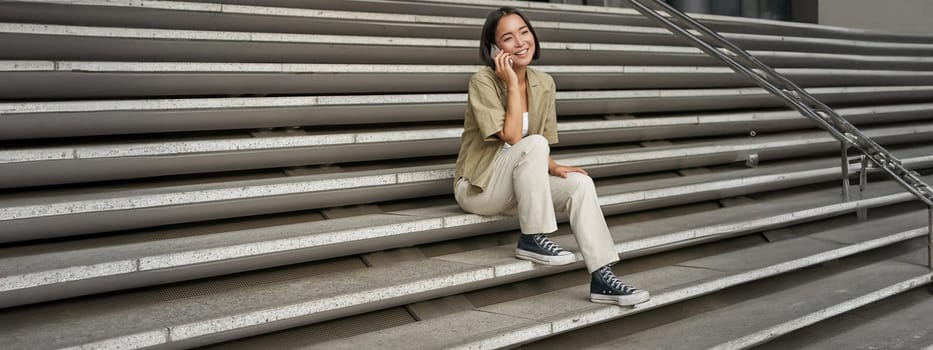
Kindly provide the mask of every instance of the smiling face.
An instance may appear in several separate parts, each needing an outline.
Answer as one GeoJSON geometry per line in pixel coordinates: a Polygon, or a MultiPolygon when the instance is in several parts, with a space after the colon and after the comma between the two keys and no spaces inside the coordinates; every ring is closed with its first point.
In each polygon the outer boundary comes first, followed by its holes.
{"type": "Polygon", "coordinates": [[[495,44],[502,50],[510,54],[514,65],[521,66],[527,66],[531,63],[536,49],[534,36],[522,17],[516,14],[509,14],[502,17],[496,27],[495,36],[495,44]]]}

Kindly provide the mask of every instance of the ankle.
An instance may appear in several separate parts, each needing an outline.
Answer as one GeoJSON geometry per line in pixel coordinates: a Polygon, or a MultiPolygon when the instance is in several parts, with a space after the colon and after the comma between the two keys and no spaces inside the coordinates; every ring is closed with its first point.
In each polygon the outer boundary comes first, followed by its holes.
{"type": "Polygon", "coordinates": [[[615,276],[614,272],[612,271],[611,267],[612,266],[607,264],[594,270],[591,274],[594,277],[601,277],[605,274],[609,275],[610,276],[615,276]]]}
{"type": "Polygon", "coordinates": [[[576,261],[575,256],[571,253],[562,249],[559,245],[549,239],[546,234],[522,234],[519,239],[516,249],[516,257],[548,265],[563,265],[572,263],[576,261]]]}

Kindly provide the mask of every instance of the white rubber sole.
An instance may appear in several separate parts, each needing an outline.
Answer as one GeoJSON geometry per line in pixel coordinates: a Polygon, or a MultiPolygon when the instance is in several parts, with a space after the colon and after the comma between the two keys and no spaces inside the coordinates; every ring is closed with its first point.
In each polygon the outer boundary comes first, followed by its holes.
{"type": "Polygon", "coordinates": [[[527,260],[540,264],[554,266],[570,264],[576,261],[574,254],[570,253],[554,256],[539,254],[519,249],[515,249],[515,254],[518,259],[527,260]]]}
{"type": "Polygon", "coordinates": [[[632,295],[606,295],[594,293],[591,293],[591,301],[595,303],[612,304],[623,306],[630,306],[642,303],[650,300],[650,293],[640,290],[632,295]]]}

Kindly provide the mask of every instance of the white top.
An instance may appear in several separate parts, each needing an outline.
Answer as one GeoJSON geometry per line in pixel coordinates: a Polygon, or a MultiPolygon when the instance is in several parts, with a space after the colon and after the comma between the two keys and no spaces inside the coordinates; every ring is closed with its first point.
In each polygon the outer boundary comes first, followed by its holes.
{"type": "MultiPolygon", "coordinates": [[[[523,112],[523,114],[522,137],[527,136],[528,134],[528,121],[529,119],[528,112],[523,112]]],[[[512,145],[508,144],[510,143],[505,142],[503,145],[503,150],[509,149],[512,145]]]]}

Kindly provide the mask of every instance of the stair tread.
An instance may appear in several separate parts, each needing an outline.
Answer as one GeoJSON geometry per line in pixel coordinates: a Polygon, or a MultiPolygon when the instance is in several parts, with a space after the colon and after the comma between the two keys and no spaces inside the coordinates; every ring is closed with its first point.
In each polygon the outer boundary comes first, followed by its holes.
{"type": "MultiPolygon", "coordinates": [[[[117,214],[124,211],[165,210],[193,205],[212,206],[235,205],[244,200],[278,200],[286,197],[295,198],[316,193],[336,193],[332,191],[355,191],[362,188],[391,190],[393,186],[406,187],[417,184],[422,187],[430,183],[436,195],[450,192],[449,187],[440,184],[453,178],[453,170],[447,165],[434,165],[394,170],[391,174],[376,170],[362,171],[354,174],[340,173],[254,180],[245,180],[206,184],[110,191],[55,196],[51,193],[0,197],[0,224],[18,226],[22,236],[26,232],[48,235],[52,228],[35,225],[28,230],[21,225],[28,220],[48,220],[47,225],[53,226],[58,220],[75,215],[117,214]]],[[[687,195],[721,198],[724,193],[740,193],[744,188],[802,181],[811,182],[827,176],[838,175],[833,166],[839,161],[829,158],[805,161],[778,162],[749,169],[627,184],[612,184],[604,186],[597,191],[611,195],[601,195],[600,202],[611,211],[620,207],[646,205],[665,198],[683,198],[687,195]]],[[[906,164],[924,164],[930,161],[928,147],[897,149],[906,164]]],[[[145,222],[135,221],[125,224],[124,229],[146,227],[145,222]]],[[[87,222],[75,230],[87,230],[94,226],[94,222],[87,222]]],[[[188,213],[193,216],[215,218],[214,214],[188,213]]],[[[66,231],[57,235],[70,235],[66,231]]],[[[372,202],[375,193],[368,197],[372,202]]]]}
{"type": "MultiPolygon", "coordinates": [[[[873,40],[887,40],[926,43],[933,41],[933,36],[920,34],[894,34],[885,32],[798,22],[776,21],[758,18],[713,15],[698,13],[690,14],[697,20],[717,30],[738,30],[742,32],[750,32],[770,34],[783,34],[800,33],[823,37],[874,38],[873,40]]],[[[655,24],[633,9],[622,7],[582,5],[576,4],[525,2],[514,5],[535,18],[546,20],[566,21],[570,18],[582,18],[576,21],[588,23],[623,23],[634,25],[655,24]]],[[[352,8],[362,7],[370,10],[391,13],[411,13],[435,15],[461,15],[468,13],[478,17],[483,16],[491,10],[502,5],[493,0],[429,0],[418,2],[415,6],[405,7],[397,5],[379,7],[377,1],[353,1],[358,4],[352,8]]],[[[258,2],[239,0],[243,4],[258,4],[258,2]]],[[[312,7],[319,8],[326,5],[318,3],[312,7]]],[[[265,0],[262,4],[273,4],[265,0]]]]}
{"type": "MultiPolygon", "coordinates": [[[[351,244],[364,240],[406,236],[425,231],[436,231],[511,219],[503,216],[483,216],[465,213],[454,204],[295,224],[271,226],[239,230],[231,229],[210,234],[125,244],[118,236],[112,245],[106,239],[90,239],[82,243],[50,244],[45,247],[33,247],[39,253],[0,259],[0,274],[6,290],[18,289],[84,279],[168,268],[177,268],[209,262],[238,258],[260,257],[265,254],[338,244],[351,244]],[[97,271],[88,270],[88,266],[96,266],[97,271]]],[[[622,254],[689,240],[752,230],[834,213],[846,213],[858,206],[874,206],[870,202],[895,203],[907,198],[893,182],[873,183],[865,193],[866,202],[839,203],[838,190],[832,189],[717,210],[715,214],[693,214],[610,227],[616,241],[627,241],[616,246],[622,254]]],[[[491,254],[501,259],[512,259],[508,253],[492,252],[471,252],[449,255],[448,260],[471,262],[488,260],[491,254]]],[[[571,249],[576,249],[576,241],[557,237],[559,243],[571,249]]]]}
{"type": "MultiPolygon", "coordinates": [[[[211,16],[211,27],[223,26],[230,29],[254,31],[263,26],[269,18],[303,22],[307,28],[309,22],[342,23],[356,23],[360,26],[371,25],[371,29],[357,29],[357,31],[383,35],[379,30],[385,31],[385,23],[391,23],[393,27],[403,27],[402,32],[410,33],[425,25],[433,25],[444,28],[448,34],[455,38],[472,37],[483,22],[481,18],[467,17],[413,15],[405,14],[388,14],[376,12],[361,12],[241,5],[225,5],[191,2],[184,4],[173,2],[152,1],[143,7],[112,3],[106,4],[68,4],[64,6],[51,7],[38,1],[21,1],[10,5],[11,9],[26,8],[37,3],[43,6],[46,22],[50,15],[67,11],[74,17],[85,7],[90,7],[97,11],[118,11],[120,18],[134,15],[147,16],[149,26],[164,22],[153,20],[159,16],[170,16],[178,14],[211,16]],[[219,16],[253,16],[252,21],[235,21],[219,23],[219,16]]],[[[614,25],[573,22],[536,21],[536,28],[547,36],[552,37],[562,34],[561,39],[574,41],[618,42],[621,38],[610,34],[627,34],[638,38],[633,40],[682,45],[664,29],[648,26],[614,25]]],[[[922,43],[901,43],[888,41],[850,40],[785,36],[761,34],[723,33],[725,37],[747,45],[751,42],[764,42],[776,45],[785,50],[791,48],[790,44],[820,43],[824,51],[828,47],[839,46],[854,50],[870,48],[876,50],[882,49],[895,50],[933,50],[933,45],[922,43]]],[[[169,20],[162,25],[178,25],[169,20]]],[[[199,22],[185,23],[190,26],[198,26],[199,22]]]]}
{"type": "MultiPolygon", "coordinates": [[[[112,335],[97,336],[93,339],[113,338],[167,327],[174,341],[317,313],[373,302],[384,302],[389,298],[415,294],[461,284],[475,283],[480,280],[502,278],[496,262],[481,265],[449,261],[440,256],[418,261],[409,261],[382,267],[334,273],[188,298],[171,303],[134,300],[133,294],[38,305],[0,315],[0,319],[18,320],[0,323],[8,326],[3,332],[17,344],[38,344],[48,331],[56,331],[56,346],[85,341],[91,330],[109,329],[112,335]],[[100,305],[118,305],[113,313],[98,313],[91,315],[79,312],[100,305]],[[116,326],[137,315],[146,315],[146,319],[133,322],[129,330],[116,326]],[[78,325],[62,329],[62,324],[78,325]],[[107,322],[106,328],[97,322],[107,322]]],[[[669,273],[648,272],[625,277],[641,287],[656,292],[655,301],[633,310],[639,311],[658,306],[670,298],[677,299],[683,284],[702,279],[697,271],[708,271],[707,279],[732,280],[743,274],[760,278],[774,273],[782,263],[798,260],[794,269],[814,263],[816,256],[824,260],[837,257],[819,255],[847,251],[848,245],[807,237],[801,237],[728,253],[715,257],[685,262],[669,268],[676,274],[690,277],[688,281],[672,279],[669,273]],[[700,267],[709,259],[723,259],[724,256],[739,260],[744,268],[700,267]],[[768,263],[760,263],[766,254],[783,256],[768,263]]],[[[926,218],[919,210],[906,214],[829,230],[842,233],[867,230],[872,232],[867,239],[852,246],[896,236],[900,240],[919,236],[927,233],[897,233],[926,218]]],[[[579,297],[570,298],[569,309],[554,308],[532,312],[511,313],[516,303],[480,308],[491,313],[518,315],[539,320],[564,319],[568,310],[590,313],[608,306],[592,304],[579,297]]],[[[526,271],[547,269],[526,262],[526,271]]]]}
{"type": "MultiPolygon", "coordinates": [[[[923,43],[933,40],[930,35],[916,34],[894,34],[877,31],[796,22],[776,21],[758,18],[713,15],[697,13],[690,14],[695,19],[719,31],[734,31],[786,35],[792,34],[836,38],[844,37],[855,38],[875,38],[872,40],[900,40],[923,43]]],[[[551,3],[546,6],[532,2],[524,4],[520,3],[515,5],[536,18],[562,21],[569,17],[580,16],[585,19],[578,20],[595,23],[628,23],[641,25],[645,22],[655,24],[632,9],[621,7],[597,7],[580,5],[551,3]]],[[[468,9],[476,11],[475,16],[480,16],[499,5],[492,0],[459,1],[455,0],[430,0],[421,5],[423,9],[405,8],[405,12],[429,13],[435,15],[458,14],[463,13],[468,9]]],[[[394,12],[392,8],[383,11],[394,12]]],[[[376,7],[371,3],[366,5],[376,7]]]]}
{"type": "MultiPolygon", "coordinates": [[[[197,193],[199,197],[186,200],[168,200],[175,205],[187,203],[212,201],[222,199],[236,199],[271,196],[279,194],[265,189],[274,189],[285,186],[287,191],[279,188],[278,192],[292,194],[303,192],[325,191],[343,188],[365,187],[398,183],[396,176],[403,174],[411,174],[421,181],[432,180],[453,180],[453,170],[450,164],[441,163],[436,165],[410,168],[394,168],[379,170],[367,170],[355,172],[336,172],[317,175],[307,175],[267,179],[212,182],[191,185],[163,186],[155,184],[139,189],[125,189],[101,186],[93,190],[75,194],[46,191],[40,194],[31,193],[27,196],[9,195],[0,198],[0,218],[5,221],[65,214],[65,210],[71,213],[140,208],[159,205],[160,203],[148,204],[141,199],[152,198],[156,200],[163,196],[184,198],[186,194],[197,193]],[[252,188],[257,190],[238,193],[218,192],[218,198],[204,196],[212,191],[225,191],[240,188],[252,188]],[[77,203],[89,204],[88,208],[76,208],[77,203]]],[[[725,174],[711,174],[666,180],[664,185],[644,182],[629,184],[612,185],[613,187],[626,186],[638,189],[648,189],[676,183],[698,183],[703,181],[735,179],[735,173],[747,176],[776,174],[791,171],[818,169],[834,165],[829,158],[817,161],[791,162],[791,166],[771,166],[767,165],[725,174]]],[[[603,202],[614,200],[604,198],[603,202]]]]}
{"type": "Polygon", "coordinates": [[[905,293],[904,298],[900,296],[878,303],[883,305],[872,305],[845,315],[816,324],[806,328],[800,332],[781,337],[759,346],[758,349],[828,349],[832,348],[851,349],[905,349],[924,349],[933,344],[933,333],[929,326],[933,312],[933,302],[928,291],[920,289],[905,293]]]}
{"type": "MultiPolygon", "coordinates": [[[[0,165],[46,161],[100,159],[121,159],[131,157],[150,157],[170,155],[209,154],[224,152],[244,153],[261,151],[377,143],[384,144],[414,142],[442,139],[452,142],[459,140],[463,127],[450,125],[445,127],[406,127],[358,128],[353,131],[348,130],[307,135],[294,135],[251,137],[243,135],[233,135],[221,139],[197,137],[163,138],[157,141],[144,141],[128,142],[120,140],[104,143],[100,142],[43,147],[13,148],[0,151],[0,165]]],[[[816,143],[834,139],[823,131],[806,130],[759,136],[753,139],[742,137],[725,137],[714,140],[686,141],[667,148],[690,148],[705,147],[690,152],[698,154],[706,152],[714,145],[721,145],[724,152],[728,147],[763,148],[769,143],[796,144],[816,143]]],[[[624,121],[593,121],[558,122],[558,128],[563,136],[574,133],[606,132],[614,124],[629,131],[630,127],[623,127],[624,121]]],[[[929,123],[920,122],[910,125],[867,126],[861,130],[873,138],[912,133],[923,133],[929,130],[929,123]]],[[[614,154],[620,151],[611,149],[597,152],[601,154],[614,154]]],[[[632,150],[628,153],[641,154],[651,152],[650,150],[632,150]]],[[[882,107],[876,110],[880,113],[891,109],[882,107]]],[[[642,117],[641,122],[648,124],[652,121],[642,117]]],[[[654,118],[659,124],[664,122],[663,118],[654,118]]]]}
{"type": "MultiPolygon", "coordinates": [[[[493,6],[499,6],[494,3],[481,3],[469,4],[462,2],[444,4],[440,2],[419,4],[420,11],[405,11],[413,8],[396,5],[387,7],[381,3],[357,1],[348,5],[301,4],[301,9],[293,2],[277,3],[268,1],[258,2],[239,1],[235,4],[227,4],[222,7],[218,4],[202,1],[186,1],[181,4],[174,2],[152,2],[151,6],[163,9],[184,9],[217,13],[256,14],[265,16],[286,14],[290,17],[302,17],[322,19],[334,18],[404,22],[449,24],[453,23],[477,26],[482,23],[479,19],[493,6]],[[469,5],[471,12],[464,12],[469,5]]],[[[541,24],[552,24],[557,28],[594,28],[603,30],[637,26],[639,32],[656,33],[651,23],[630,9],[610,7],[596,9],[567,4],[549,6],[517,4],[518,7],[535,14],[541,24]],[[599,16],[604,20],[596,20],[599,16]]],[[[856,40],[911,43],[919,46],[930,42],[933,38],[921,35],[894,35],[887,33],[801,23],[790,24],[753,18],[736,17],[725,19],[719,17],[694,14],[704,21],[734,23],[731,30],[755,28],[760,35],[771,36],[781,36],[791,32],[797,35],[815,35],[826,38],[848,38],[856,40]]]]}
{"type": "Polygon", "coordinates": [[[922,266],[893,261],[884,261],[833,276],[784,289],[769,295],[744,301],[635,334],[596,346],[591,349],[680,349],[712,348],[717,346],[732,347],[742,347],[754,344],[759,338],[768,339],[805,326],[810,322],[827,318],[828,314],[847,311],[865,302],[858,299],[875,300],[917,285],[917,283],[898,284],[925,275],[929,281],[930,272],[924,273],[922,266]]]}
{"type": "MultiPolygon", "coordinates": [[[[454,155],[462,128],[430,128],[426,127],[358,131],[345,133],[339,131],[321,135],[247,137],[219,139],[185,138],[129,143],[122,142],[66,145],[43,148],[25,148],[0,151],[0,167],[15,167],[8,176],[0,180],[0,187],[30,186],[153,177],[163,175],[203,173],[221,170],[265,168],[272,166],[287,166],[295,162],[308,165],[325,164],[336,158],[346,161],[378,161],[402,157],[454,155]],[[293,152],[286,155],[271,156],[268,152],[293,152]],[[215,163],[220,155],[225,161],[215,163]],[[435,142],[429,148],[424,142],[435,142]]],[[[679,141],[669,146],[639,148],[631,145],[605,145],[598,148],[578,143],[593,139],[593,133],[616,134],[621,143],[625,136],[639,133],[632,127],[616,129],[615,133],[600,121],[581,121],[558,125],[566,130],[562,132],[562,145],[590,147],[552,153],[556,160],[576,166],[620,168],[621,163],[630,163],[623,172],[627,174],[656,171],[680,167],[710,166],[741,160],[751,154],[782,152],[806,147],[808,152],[827,151],[835,147],[837,141],[824,132],[807,130],[768,134],[753,138],[737,137],[679,141]]],[[[933,124],[918,121],[908,126],[901,125],[863,128],[864,132],[881,144],[904,143],[925,140],[933,130],[933,124]]],[[[773,160],[765,155],[760,161],[773,160]]]]}
{"type": "Polygon", "coordinates": [[[444,284],[464,283],[478,278],[489,277],[492,269],[438,260],[396,264],[389,267],[347,271],[313,278],[227,291],[217,294],[187,298],[168,302],[135,298],[131,295],[116,296],[77,302],[70,306],[40,307],[25,312],[14,310],[6,312],[0,317],[7,320],[1,332],[11,347],[26,346],[60,347],[93,340],[115,338],[131,334],[162,330],[171,324],[171,339],[178,340],[221,331],[225,328],[237,328],[321,312],[340,307],[392,297],[402,291],[411,292],[418,286],[422,288],[438,287],[444,284]],[[96,310],[94,315],[80,315],[89,308],[96,310]],[[54,335],[43,340],[35,337],[40,334],[54,335]]]}
{"type": "MultiPolygon", "coordinates": [[[[623,280],[653,293],[652,301],[629,308],[590,303],[586,295],[589,285],[581,285],[535,296],[482,307],[470,311],[483,311],[496,316],[509,316],[526,321],[530,327],[538,327],[541,323],[550,324],[551,330],[542,334],[527,334],[509,329],[487,330],[482,334],[459,333],[443,339],[432,335],[447,329],[465,329],[460,320],[461,312],[438,318],[316,345],[312,349],[369,348],[377,344],[428,343],[441,342],[438,346],[445,347],[492,342],[506,337],[510,341],[499,346],[512,346],[544,337],[631,314],[645,311],[684,300],[737,284],[852,254],[850,250],[873,239],[850,245],[839,244],[807,237],[793,239],[767,244],[625,276],[623,280]],[[718,265],[714,267],[692,267],[702,265],[709,259],[731,262],[735,265],[718,265]],[[784,258],[762,264],[758,257],[764,254],[775,256],[783,254],[784,258]]],[[[862,230],[872,231],[875,239],[884,240],[900,229],[910,228],[908,224],[894,228],[884,224],[885,232],[878,232],[877,226],[864,223],[832,230],[839,231],[862,230]]],[[[931,277],[925,266],[889,261],[881,264],[903,266],[911,277],[924,276],[927,283],[931,277]]],[[[884,220],[892,225],[901,225],[901,216],[884,220]]],[[[923,221],[923,214],[919,211],[913,213],[917,222],[923,221]]],[[[919,237],[927,233],[913,233],[899,238],[919,237]]],[[[475,319],[471,322],[485,322],[475,319]]]]}
{"type": "MultiPolygon", "coordinates": [[[[473,64],[462,65],[450,64],[343,64],[321,63],[274,63],[252,62],[195,62],[173,61],[158,62],[140,61],[81,61],[59,60],[0,60],[0,72],[75,72],[98,73],[219,73],[234,74],[282,73],[303,74],[318,73],[345,74],[456,74],[468,77],[484,66],[473,64]]],[[[687,75],[704,74],[735,74],[730,68],[710,66],[687,65],[681,66],[591,65],[569,64],[567,65],[536,65],[535,69],[552,75],[571,74],[589,74],[612,75],[635,74],[682,74],[687,75]]],[[[914,71],[854,68],[849,69],[829,67],[803,68],[776,68],[776,71],[786,75],[811,75],[815,74],[850,75],[929,75],[933,73],[923,70],[914,71]]]]}
{"type": "MultiPolygon", "coordinates": [[[[121,111],[143,112],[147,111],[196,110],[258,108],[305,108],[335,106],[367,106],[372,105],[389,107],[416,104],[464,104],[467,95],[463,93],[448,93],[446,94],[399,94],[327,96],[263,97],[194,98],[122,100],[63,101],[43,102],[12,102],[0,103],[0,111],[4,115],[36,115],[50,113],[65,113],[121,111]]],[[[655,99],[697,97],[712,98],[735,98],[749,95],[771,96],[765,90],[755,87],[742,88],[653,89],[633,90],[565,91],[557,91],[556,96],[557,104],[575,102],[582,100],[620,99],[655,99]]],[[[924,91],[931,89],[933,85],[908,85],[898,86],[817,87],[807,91],[815,96],[831,94],[862,94],[866,93],[924,91]]]]}
{"type": "MultiPolygon", "coordinates": [[[[57,25],[39,25],[19,23],[0,23],[0,36],[34,36],[32,40],[52,43],[56,40],[80,38],[84,40],[108,41],[113,42],[130,40],[145,43],[179,44],[194,41],[224,46],[237,45],[244,47],[250,45],[284,45],[303,46],[307,48],[338,45],[358,51],[359,55],[342,56],[355,63],[377,63],[373,55],[378,55],[381,62],[414,63],[413,58],[399,55],[399,49],[408,48],[409,53],[430,48],[436,54],[429,56],[434,63],[474,63],[453,52],[476,48],[476,41],[457,39],[390,37],[219,31],[167,29],[149,29],[118,27],[101,27],[57,25]],[[452,52],[440,52],[440,47],[452,52]]],[[[715,61],[702,54],[700,50],[690,47],[634,44],[595,44],[568,42],[551,42],[540,45],[543,50],[551,49],[555,52],[550,62],[566,61],[570,59],[569,53],[594,52],[585,59],[592,63],[609,61],[595,56],[610,54],[616,63],[637,64],[651,61],[668,64],[695,64],[702,61],[710,65],[718,65],[715,61]]],[[[755,56],[776,66],[791,67],[803,64],[842,67],[890,67],[893,62],[903,69],[920,68],[928,69],[933,64],[933,60],[923,56],[881,56],[844,53],[820,53],[785,51],[753,50],[755,56]]],[[[276,57],[269,57],[271,53],[261,56],[244,49],[221,56],[204,53],[192,56],[193,47],[184,45],[161,55],[162,59],[177,60],[183,57],[198,57],[202,59],[230,60],[271,59],[288,57],[292,60],[314,58],[321,61],[336,53],[306,49],[302,55],[295,51],[283,50],[276,52],[276,57]]],[[[96,56],[111,55],[107,58],[119,60],[137,57],[128,53],[100,49],[95,52],[96,56]]],[[[63,59],[81,56],[61,51],[56,58],[63,59]]],[[[4,58],[22,58],[29,53],[24,50],[15,56],[4,56],[4,58]]]]}
{"type": "MultiPolygon", "coordinates": [[[[466,96],[462,93],[442,94],[403,94],[381,95],[264,97],[157,99],[107,100],[39,102],[14,102],[0,103],[0,115],[4,116],[0,130],[0,139],[41,138],[70,136],[149,133],[201,130],[218,130],[327,125],[354,125],[371,123],[432,122],[461,120],[466,96]],[[256,113],[262,113],[263,118],[255,118],[256,113]]],[[[716,88],[710,89],[613,90],[593,91],[556,91],[556,106],[561,115],[602,115],[619,113],[674,112],[692,112],[742,108],[755,109],[780,107],[779,100],[759,88],[716,88]]],[[[933,86],[915,85],[911,86],[868,86],[820,87],[809,89],[810,93],[828,103],[869,103],[873,101],[912,102],[928,96],[933,86]]],[[[699,124],[700,128],[713,125],[699,124]]],[[[796,117],[798,123],[806,120],[796,117]]]]}
{"type": "MultiPolygon", "coordinates": [[[[0,88],[0,96],[7,100],[139,97],[157,98],[167,96],[218,96],[259,94],[276,95],[356,93],[419,93],[463,91],[468,80],[481,66],[465,65],[318,64],[242,63],[207,62],[7,61],[0,60],[0,76],[19,88],[0,88]],[[135,84],[136,79],[146,79],[146,85],[135,84]]],[[[554,78],[558,90],[591,89],[627,89],[752,86],[752,82],[723,67],[685,66],[597,66],[557,65],[553,66],[535,66],[538,70],[548,73],[554,78]]],[[[836,86],[930,84],[933,72],[926,71],[817,68],[780,68],[776,70],[803,87],[836,86]]]]}

